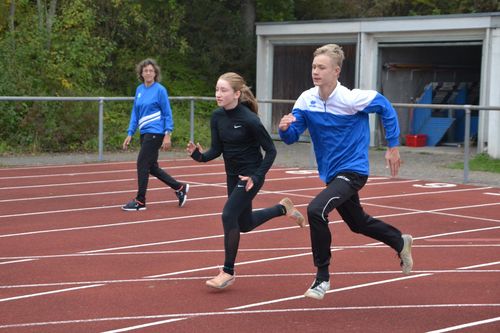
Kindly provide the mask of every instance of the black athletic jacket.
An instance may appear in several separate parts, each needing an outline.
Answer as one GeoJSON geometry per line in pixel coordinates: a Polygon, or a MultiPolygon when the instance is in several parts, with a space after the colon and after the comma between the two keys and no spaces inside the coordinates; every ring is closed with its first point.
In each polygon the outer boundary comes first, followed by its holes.
{"type": "Polygon", "coordinates": [[[227,110],[220,108],[216,109],[213,113],[211,119],[211,146],[209,150],[201,154],[197,148],[191,156],[195,161],[206,162],[214,159],[223,154],[226,173],[233,176],[237,175],[250,176],[254,182],[260,182],[264,180],[266,174],[271,167],[276,157],[276,149],[270,136],[257,115],[244,105],[238,104],[235,109],[227,110]],[[266,152],[263,159],[260,147],[266,152]]]}

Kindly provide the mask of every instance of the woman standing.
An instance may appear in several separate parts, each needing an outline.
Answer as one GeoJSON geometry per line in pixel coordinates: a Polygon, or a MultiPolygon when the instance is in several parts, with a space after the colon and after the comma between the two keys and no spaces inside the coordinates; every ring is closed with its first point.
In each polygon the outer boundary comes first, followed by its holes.
{"type": "Polygon", "coordinates": [[[127,211],[146,210],[146,192],[148,184],[149,174],[154,176],[173,189],[178,199],[178,204],[180,208],[186,203],[189,184],[179,182],[172,177],[158,166],[159,149],[168,150],[171,146],[171,133],[174,127],[172,113],[166,88],[159,83],[161,76],[160,68],[153,59],[145,59],[138,64],[136,68],[137,76],[142,83],[137,87],[128,130],[128,134],[123,143],[123,150],[127,149],[137,128],[140,130],[140,140],[141,146],[137,161],[138,190],[135,198],[121,208],[127,211]]]}
{"type": "Polygon", "coordinates": [[[273,141],[257,116],[258,106],[256,99],[242,77],[238,74],[229,72],[222,75],[217,82],[215,94],[218,107],[213,113],[211,120],[211,147],[205,153],[200,145],[189,141],[187,151],[195,161],[206,162],[223,155],[227,180],[227,187],[228,199],[223,209],[222,219],[224,234],[225,259],[223,268],[217,276],[205,282],[207,286],[220,289],[228,286],[234,283],[235,277],[234,267],[240,239],[240,232],[249,232],[272,218],[288,214],[300,227],[305,227],[305,220],[303,216],[294,206],[291,200],[287,198],[282,199],[278,205],[252,212],[252,201],[264,184],[265,176],[271,167],[277,154],[273,141]],[[263,158],[261,151],[261,147],[265,153],[263,158]]]}

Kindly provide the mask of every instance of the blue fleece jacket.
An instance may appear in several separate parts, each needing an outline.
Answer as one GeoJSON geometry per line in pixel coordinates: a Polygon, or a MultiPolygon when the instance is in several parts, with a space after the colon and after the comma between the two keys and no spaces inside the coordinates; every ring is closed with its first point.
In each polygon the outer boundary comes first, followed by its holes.
{"type": "Polygon", "coordinates": [[[369,124],[369,113],[376,113],[380,115],[384,126],[386,139],[390,148],[399,145],[399,138],[400,132],[398,123],[397,114],[391,104],[384,96],[373,90],[350,90],[337,82],[337,86],[327,100],[323,101],[319,95],[319,88],[315,87],[303,92],[295,103],[292,112],[296,119],[286,131],[279,131],[279,135],[285,143],[290,144],[296,142],[304,131],[308,129],[313,143],[320,177],[326,184],[341,172],[354,172],[364,175],[369,175],[369,164],[368,151],[370,139],[369,124]]]}
{"type": "Polygon", "coordinates": [[[127,132],[129,136],[133,136],[138,127],[141,134],[149,133],[154,134],[164,134],[167,132],[172,132],[174,128],[174,124],[170,105],[166,88],[158,82],[156,82],[147,88],[143,83],[137,87],[130,119],[129,127],[127,132]]]}

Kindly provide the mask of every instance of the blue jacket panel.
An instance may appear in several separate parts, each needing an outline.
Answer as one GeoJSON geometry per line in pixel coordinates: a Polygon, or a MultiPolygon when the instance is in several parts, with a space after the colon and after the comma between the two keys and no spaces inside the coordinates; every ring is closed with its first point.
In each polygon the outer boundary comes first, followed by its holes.
{"type": "Polygon", "coordinates": [[[302,93],[295,103],[292,113],[297,119],[286,131],[279,131],[279,135],[285,143],[290,144],[296,142],[304,131],[308,129],[313,143],[320,177],[324,182],[329,183],[339,172],[354,172],[364,175],[369,175],[369,164],[368,151],[370,139],[369,124],[369,113],[375,113],[380,114],[385,131],[388,147],[399,146],[399,136],[400,132],[398,123],[397,114],[391,104],[384,96],[373,90],[350,90],[338,83],[335,89],[326,101],[321,100],[318,87],[314,87],[302,93]]]}
{"type": "Polygon", "coordinates": [[[133,136],[138,127],[141,134],[147,133],[158,134],[163,134],[166,132],[172,132],[174,127],[172,112],[170,105],[166,88],[158,82],[156,82],[147,88],[143,83],[137,87],[130,119],[129,127],[127,132],[129,136],[133,136]]]}

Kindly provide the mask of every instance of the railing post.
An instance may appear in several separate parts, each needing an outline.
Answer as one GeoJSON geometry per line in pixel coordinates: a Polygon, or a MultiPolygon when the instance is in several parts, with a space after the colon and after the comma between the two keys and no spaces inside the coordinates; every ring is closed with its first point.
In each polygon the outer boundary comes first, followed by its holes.
{"type": "Polygon", "coordinates": [[[190,141],[194,143],[194,110],[195,112],[194,98],[191,98],[190,101],[190,141]]]}
{"type": "Polygon", "coordinates": [[[465,107],[465,121],[464,142],[464,178],[463,183],[467,183],[469,179],[469,166],[470,136],[470,132],[471,112],[470,105],[464,105],[465,107]]]}
{"type": "Polygon", "coordinates": [[[99,114],[98,135],[98,161],[102,161],[103,159],[103,115],[104,109],[103,111],[104,105],[104,98],[100,96],[99,101],[99,114]]]}

